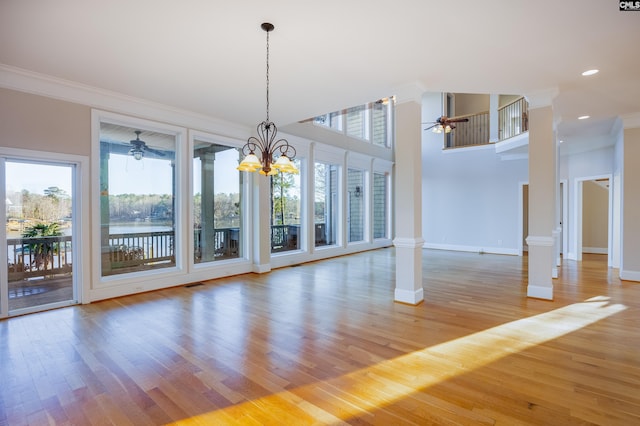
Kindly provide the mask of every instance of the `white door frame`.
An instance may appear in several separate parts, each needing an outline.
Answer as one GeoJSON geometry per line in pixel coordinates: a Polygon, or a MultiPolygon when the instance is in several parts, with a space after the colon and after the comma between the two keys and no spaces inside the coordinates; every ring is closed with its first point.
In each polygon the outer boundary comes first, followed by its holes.
{"type": "Polygon", "coordinates": [[[568,216],[568,189],[569,187],[567,179],[560,179],[560,185],[562,198],[561,213],[560,211],[561,218],[562,248],[562,253],[563,259],[568,252],[568,234],[567,230],[568,216]]]}
{"type": "Polygon", "coordinates": [[[608,202],[608,222],[607,226],[608,236],[607,250],[608,266],[612,266],[613,252],[613,193],[612,188],[613,182],[613,178],[612,174],[604,174],[591,176],[575,178],[574,181],[575,194],[574,199],[574,223],[572,228],[573,234],[572,240],[575,242],[576,252],[576,260],[582,261],[582,255],[583,245],[582,241],[583,211],[583,182],[601,179],[609,179],[608,202]]]}
{"type": "MultiPolygon", "coordinates": [[[[89,216],[89,167],[90,161],[88,157],[68,154],[29,150],[14,148],[0,147],[0,197],[6,198],[6,183],[5,164],[6,160],[13,160],[46,164],[72,166],[74,169],[72,187],[74,200],[72,213],[73,217],[73,249],[72,253],[73,275],[73,282],[75,298],[79,303],[88,303],[86,297],[89,284],[90,271],[89,216]]],[[[0,318],[8,316],[8,273],[6,267],[0,267],[0,290],[2,294],[0,306],[0,318]]],[[[0,246],[0,256],[7,260],[7,248],[4,241],[0,246]]],[[[0,219],[6,224],[6,210],[0,213],[0,219]]],[[[29,313],[21,310],[20,314],[29,313]]],[[[40,309],[34,307],[34,311],[40,309]]]]}
{"type": "Polygon", "coordinates": [[[524,232],[524,198],[523,194],[524,190],[524,187],[528,185],[528,181],[520,181],[518,184],[518,231],[517,235],[518,241],[518,256],[523,256],[524,252],[524,240],[523,236],[524,232]]]}
{"type": "MultiPolygon", "coordinates": [[[[562,208],[560,213],[561,215],[562,252],[563,258],[568,252],[568,237],[567,233],[568,213],[568,181],[564,179],[559,180],[558,188],[562,188],[562,208]]],[[[519,202],[518,207],[518,237],[520,241],[518,245],[518,256],[523,256],[524,249],[523,242],[524,225],[523,221],[524,213],[524,198],[523,196],[524,186],[529,185],[528,181],[520,181],[518,184],[518,191],[519,189],[518,198],[519,202]]]]}

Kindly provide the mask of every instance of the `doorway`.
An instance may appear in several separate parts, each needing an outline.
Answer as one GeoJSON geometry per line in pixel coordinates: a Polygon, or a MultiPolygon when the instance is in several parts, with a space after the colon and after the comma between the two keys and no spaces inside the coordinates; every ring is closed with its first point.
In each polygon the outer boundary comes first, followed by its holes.
{"type": "Polygon", "coordinates": [[[74,266],[78,244],[78,234],[75,218],[77,200],[75,186],[77,168],[75,164],[5,157],[0,160],[0,169],[4,183],[1,189],[5,207],[2,213],[6,224],[3,231],[4,241],[1,252],[7,260],[0,276],[0,316],[19,315],[79,303],[78,288],[74,266]]]}
{"type": "Polygon", "coordinates": [[[612,266],[612,191],[610,190],[611,176],[603,175],[576,179],[576,223],[575,232],[577,260],[581,261],[584,253],[591,253],[607,255],[608,266],[612,266]]]}

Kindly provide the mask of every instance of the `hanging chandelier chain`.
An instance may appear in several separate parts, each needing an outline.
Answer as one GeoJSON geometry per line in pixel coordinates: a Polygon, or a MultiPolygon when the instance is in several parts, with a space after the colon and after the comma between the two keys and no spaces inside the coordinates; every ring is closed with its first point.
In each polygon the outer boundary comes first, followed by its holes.
{"type": "Polygon", "coordinates": [[[266,86],[266,121],[269,122],[269,81],[269,31],[266,31],[266,86]]]}
{"type": "Polygon", "coordinates": [[[241,151],[244,158],[240,163],[236,170],[251,172],[259,171],[261,174],[270,176],[279,173],[292,173],[296,174],[300,172],[292,161],[295,157],[296,151],[285,138],[277,139],[277,128],[275,124],[270,122],[269,111],[269,88],[270,84],[269,75],[269,53],[270,55],[269,32],[275,28],[271,23],[265,22],[260,27],[267,33],[266,40],[266,120],[257,125],[256,132],[256,136],[251,136],[242,148],[241,151]],[[276,153],[280,153],[279,157],[273,158],[276,153]]]}

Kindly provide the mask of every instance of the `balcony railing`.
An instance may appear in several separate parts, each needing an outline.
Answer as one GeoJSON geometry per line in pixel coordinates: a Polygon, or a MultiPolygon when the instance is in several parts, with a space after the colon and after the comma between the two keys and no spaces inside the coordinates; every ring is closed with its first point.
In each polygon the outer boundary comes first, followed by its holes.
{"type": "Polygon", "coordinates": [[[271,225],[271,252],[279,252],[300,249],[300,244],[299,235],[300,227],[299,225],[271,225]]]}
{"type": "MultiPolygon", "coordinates": [[[[72,270],[72,236],[57,236],[53,237],[21,238],[7,239],[9,281],[16,281],[34,278],[47,278],[69,274],[72,270]]],[[[153,232],[110,234],[108,248],[105,252],[109,270],[103,271],[106,275],[125,269],[130,270],[149,265],[175,262],[174,231],[159,231],[153,232]]],[[[240,254],[239,228],[223,228],[215,230],[214,241],[214,260],[238,258],[240,254]]],[[[272,252],[280,252],[300,249],[300,225],[295,225],[275,225],[271,227],[271,244],[272,252]]],[[[315,233],[316,245],[325,245],[324,224],[315,224],[315,233]]],[[[194,230],[194,240],[196,263],[201,255],[201,230],[194,230]]]]}
{"type": "Polygon", "coordinates": [[[453,148],[473,146],[488,144],[490,141],[490,126],[489,111],[479,113],[453,117],[454,118],[467,118],[469,122],[463,122],[455,123],[455,129],[445,137],[446,148],[453,148]]]}
{"type": "MultiPolygon", "coordinates": [[[[490,143],[490,116],[489,112],[480,112],[482,113],[452,117],[457,119],[462,118],[468,118],[468,122],[455,123],[456,128],[450,133],[445,135],[445,148],[457,148],[481,145],[490,143]]],[[[498,109],[498,139],[501,140],[507,139],[528,131],[528,104],[525,98],[521,97],[506,105],[498,109]]]]}
{"type": "Polygon", "coordinates": [[[499,140],[507,139],[528,131],[528,103],[524,97],[522,97],[498,109],[499,133],[499,140]]]}
{"type": "Polygon", "coordinates": [[[174,262],[174,231],[158,231],[156,232],[109,234],[109,266],[111,270],[164,262],[174,262]]]}
{"type": "MultiPolygon", "coordinates": [[[[214,230],[214,258],[218,260],[239,257],[239,228],[220,228],[214,230]]],[[[202,233],[200,229],[196,229],[194,232],[194,245],[196,262],[200,262],[202,257],[202,233]]]]}
{"type": "Polygon", "coordinates": [[[50,277],[62,274],[67,274],[71,272],[72,261],[71,250],[71,236],[53,236],[49,237],[15,238],[7,239],[8,253],[8,265],[9,281],[40,277],[50,277]]]}

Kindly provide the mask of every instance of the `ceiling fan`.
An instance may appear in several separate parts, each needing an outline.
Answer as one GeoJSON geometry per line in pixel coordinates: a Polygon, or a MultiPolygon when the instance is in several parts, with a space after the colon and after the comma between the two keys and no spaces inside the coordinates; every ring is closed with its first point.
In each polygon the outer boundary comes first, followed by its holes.
{"type": "Polygon", "coordinates": [[[136,139],[129,141],[132,147],[129,151],[129,155],[131,155],[137,160],[141,160],[144,156],[144,152],[149,152],[159,156],[165,156],[165,153],[161,151],[149,147],[144,141],[140,140],[140,134],[143,133],[139,130],[136,130],[136,139]]]}
{"type": "Polygon", "coordinates": [[[425,130],[433,129],[432,131],[435,133],[443,133],[441,132],[449,133],[457,127],[453,123],[467,122],[470,120],[467,118],[450,118],[444,115],[440,117],[434,122],[428,123],[425,124],[431,124],[430,126],[424,129],[425,130]]]}

